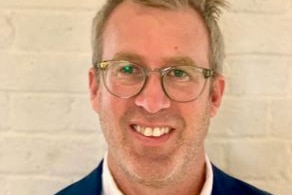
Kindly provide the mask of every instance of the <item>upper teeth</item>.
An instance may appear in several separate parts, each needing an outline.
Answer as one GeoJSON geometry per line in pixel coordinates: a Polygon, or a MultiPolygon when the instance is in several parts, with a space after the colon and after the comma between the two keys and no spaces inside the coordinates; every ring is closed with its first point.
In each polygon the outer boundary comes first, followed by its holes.
{"type": "Polygon", "coordinates": [[[137,132],[145,136],[150,137],[150,136],[159,137],[165,134],[168,134],[170,132],[170,128],[168,127],[153,127],[155,128],[148,127],[144,127],[137,125],[135,125],[134,128],[137,132]]]}

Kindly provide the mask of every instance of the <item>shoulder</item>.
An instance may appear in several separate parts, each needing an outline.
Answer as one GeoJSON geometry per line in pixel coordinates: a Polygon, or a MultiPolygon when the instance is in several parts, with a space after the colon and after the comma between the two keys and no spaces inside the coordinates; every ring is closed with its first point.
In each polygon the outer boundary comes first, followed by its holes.
{"type": "Polygon", "coordinates": [[[97,195],[101,194],[102,188],[102,183],[101,179],[102,171],[102,162],[101,162],[98,167],[94,170],[88,175],[82,179],[74,183],[57,193],[54,195],[78,195],[82,194],[91,195],[97,195]]]}
{"type": "Polygon", "coordinates": [[[270,193],[268,193],[257,188],[249,184],[231,176],[225,173],[213,165],[212,167],[213,169],[214,177],[212,195],[228,194],[247,195],[270,195],[270,193]]]}

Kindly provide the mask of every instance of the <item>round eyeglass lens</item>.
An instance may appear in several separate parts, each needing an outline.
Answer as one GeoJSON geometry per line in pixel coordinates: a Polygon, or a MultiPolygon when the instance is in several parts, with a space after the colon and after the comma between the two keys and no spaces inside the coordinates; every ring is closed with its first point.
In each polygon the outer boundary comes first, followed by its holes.
{"type": "Polygon", "coordinates": [[[136,95],[139,93],[143,86],[145,81],[145,73],[143,69],[139,66],[132,63],[130,63],[126,61],[118,61],[111,64],[110,64],[106,71],[104,71],[104,81],[109,92],[116,96],[123,98],[128,98],[136,95]]]}
{"type": "Polygon", "coordinates": [[[176,66],[178,67],[173,67],[166,72],[163,78],[163,82],[164,88],[168,96],[172,99],[177,101],[184,102],[191,101],[195,99],[201,94],[204,89],[206,81],[201,71],[201,70],[196,67],[192,66],[176,66]]]}

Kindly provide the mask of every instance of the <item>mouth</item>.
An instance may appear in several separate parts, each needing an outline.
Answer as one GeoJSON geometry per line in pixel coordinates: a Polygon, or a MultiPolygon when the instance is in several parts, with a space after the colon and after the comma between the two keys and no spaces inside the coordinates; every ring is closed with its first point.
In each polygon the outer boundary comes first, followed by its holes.
{"type": "Polygon", "coordinates": [[[132,129],[139,134],[144,136],[147,137],[153,137],[158,138],[169,134],[172,130],[170,127],[151,127],[143,126],[135,124],[136,125],[132,125],[132,129]]]}

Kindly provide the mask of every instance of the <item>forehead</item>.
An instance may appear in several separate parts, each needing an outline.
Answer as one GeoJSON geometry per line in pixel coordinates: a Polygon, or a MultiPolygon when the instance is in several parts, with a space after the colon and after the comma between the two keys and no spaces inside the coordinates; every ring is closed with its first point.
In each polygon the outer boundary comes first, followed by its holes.
{"type": "Polygon", "coordinates": [[[125,1],[118,6],[111,15],[107,22],[103,36],[103,58],[108,59],[112,59],[116,54],[121,52],[126,53],[135,53],[145,59],[157,63],[161,58],[178,57],[187,57],[193,59],[197,62],[208,64],[208,60],[209,42],[207,30],[200,15],[196,11],[189,7],[182,8],[177,10],[169,10],[143,6],[129,1],[125,1]]]}

